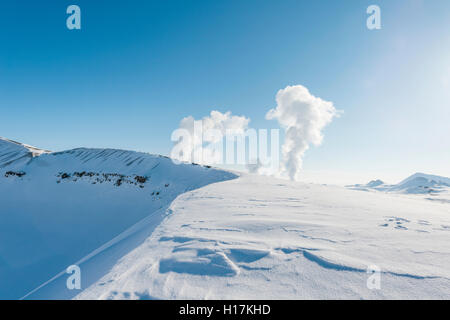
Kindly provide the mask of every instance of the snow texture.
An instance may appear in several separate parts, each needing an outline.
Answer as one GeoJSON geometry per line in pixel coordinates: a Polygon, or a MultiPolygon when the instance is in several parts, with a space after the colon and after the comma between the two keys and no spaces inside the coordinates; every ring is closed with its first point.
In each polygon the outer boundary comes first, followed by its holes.
{"type": "MultiPolygon", "coordinates": [[[[102,149],[79,149],[24,158],[29,148],[3,140],[0,149],[0,159],[8,164],[0,169],[0,282],[0,298],[53,299],[359,299],[450,299],[450,206],[446,201],[430,201],[431,195],[378,191],[363,192],[343,187],[302,183],[249,174],[238,174],[196,165],[175,165],[167,158],[129,151],[102,149]],[[64,270],[74,263],[81,268],[81,290],[69,290],[66,286],[68,275],[64,270]],[[367,284],[375,269],[380,269],[380,289],[369,289],[367,284]],[[13,148],[17,156],[10,155],[13,148]]],[[[385,184],[376,181],[373,186],[377,188],[385,184]]],[[[417,176],[402,183],[408,183],[423,176],[417,176]]],[[[433,181],[447,183],[434,177],[433,181]]]]}

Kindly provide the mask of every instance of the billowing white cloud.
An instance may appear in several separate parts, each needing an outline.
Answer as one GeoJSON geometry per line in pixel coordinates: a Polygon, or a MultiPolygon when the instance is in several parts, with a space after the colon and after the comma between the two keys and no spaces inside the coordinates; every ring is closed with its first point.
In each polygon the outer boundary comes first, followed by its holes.
{"type": "MultiPolygon", "coordinates": [[[[225,151],[223,143],[225,135],[227,138],[235,136],[249,137],[248,154],[249,159],[245,160],[246,149],[243,144],[237,146],[237,157],[247,164],[238,161],[238,164],[245,164],[249,172],[282,177],[288,177],[294,180],[300,180],[303,156],[311,145],[321,145],[323,138],[323,130],[339,113],[334,107],[332,102],[325,101],[312,95],[305,86],[298,85],[287,87],[277,92],[276,99],[277,106],[266,114],[266,118],[270,120],[277,120],[280,126],[285,132],[285,139],[281,148],[282,162],[279,162],[279,139],[278,130],[271,130],[270,138],[267,134],[267,130],[259,130],[258,138],[256,131],[248,128],[250,119],[244,116],[233,116],[230,111],[223,113],[216,111],[211,111],[210,115],[196,121],[191,115],[181,120],[179,128],[173,132],[171,140],[175,142],[171,155],[172,159],[187,162],[195,162],[201,164],[224,164],[224,150],[226,154],[227,164],[234,159],[234,146],[226,144],[225,151]],[[267,156],[268,146],[268,139],[270,139],[271,156],[267,156]]],[[[245,144],[245,139],[239,140],[245,144]]]]}
{"type": "Polygon", "coordinates": [[[287,174],[293,180],[299,180],[302,166],[303,157],[305,153],[311,145],[321,145],[323,138],[323,130],[339,113],[335,108],[332,102],[325,101],[312,95],[306,87],[299,85],[294,86],[288,86],[284,89],[278,91],[276,98],[277,105],[275,109],[271,109],[266,115],[266,119],[273,120],[277,120],[280,125],[285,131],[285,140],[282,147],[282,155],[283,159],[280,170],[281,175],[287,174]]]}
{"type": "Polygon", "coordinates": [[[186,117],[181,120],[179,128],[172,135],[172,139],[175,143],[172,153],[172,158],[181,161],[196,162],[202,164],[213,164],[220,163],[222,159],[223,153],[221,142],[226,134],[243,134],[247,130],[250,119],[243,116],[238,116],[232,115],[230,111],[223,113],[216,111],[211,111],[210,115],[202,118],[201,120],[196,120],[191,116],[186,117]]]}

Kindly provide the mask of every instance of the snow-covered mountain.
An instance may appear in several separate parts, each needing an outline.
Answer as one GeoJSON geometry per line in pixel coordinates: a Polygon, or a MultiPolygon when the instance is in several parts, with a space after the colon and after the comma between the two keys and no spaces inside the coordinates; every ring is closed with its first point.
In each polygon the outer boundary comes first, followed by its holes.
{"type": "MultiPolygon", "coordinates": [[[[129,151],[83,148],[56,153],[45,153],[3,166],[0,172],[0,298],[53,299],[253,299],[257,298],[314,299],[450,298],[450,210],[449,203],[404,196],[393,192],[362,192],[341,187],[301,183],[249,174],[239,174],[190,164],[176,165],[164,157],[129,151]],[[81,271],[81,290],[69,290],[66,285],[67,277],[66,266],[77,264],[81,271]],[[380,281],[369,282],[374,274],[380,281]]],[[[0,150],[0,158],[11,147],[6,140],[0,150]]],[[[374,181],[372,187],[382,187],[385,183],[374,181]]]]}
{"type": "Polygon", "coordinates": [[[400,191],[406,193],[418,194],[427,193],[435,193],[445,191],[450,187],[450,178],[443,177],[439,176],[420,173],[417,173],[404,180],[398,184],[392,187],[391,191],[400,191]]]}
{"type": "Polygon", "coordinates": [[[443,192],[450,192],[450,178],[449,178],[421,173],[416,173],[397,184],[393,185],[389,185],[380,180],[374,180],[365,185],[359,184],[347,186],[349,188],[356,190],[364,190],[362,191],[374,190],[388,192],[394,192],[406,194],[435,194],[443,192]]]}
{"type": "Polygon", "coordinates": [[[377,179],[378,180],[373,180],[366,184],[362,184],[348,185],[346,187],[353,190],[366,191],[374,190],[381,191],[387,191],[393,186],[387,184],[381,180],[377,179]]]}

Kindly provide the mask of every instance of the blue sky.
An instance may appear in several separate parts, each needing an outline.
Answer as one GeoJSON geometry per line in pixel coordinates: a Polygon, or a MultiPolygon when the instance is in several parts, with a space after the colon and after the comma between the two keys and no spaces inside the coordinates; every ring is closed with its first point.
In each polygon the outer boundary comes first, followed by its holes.
{"type": "Polygon", "coordinates": [[[357,182],[379,177],[394,182],[417,171],[450,176],[450,2],[446,0],[372,1],[356,0],[334,1],[266,0],[118,1],[41,1],[4,1],[0,2],[0,135],[54,151],[82,146],[91,147],[110,147],[169,154],[171,146],[170,135],[184,116],[204,117],[213,109],[250,117],[252,128],[276,128],[276,122],[264,120],[266,112],[275,106],[275,93],[288,85],[303,84],[316,96],[333,102],[344,114],[326,129],[324,144],[309,150],[304,160],[305,172],[327,181],[340,177],[357,182]],[[369,31],[366,27],[366,9],[371,3],[381,6],[382,30],[369,31]],[[82,17],[82,30],[66,29],[66,8],[71,4],[80,5],[82,17]]]}

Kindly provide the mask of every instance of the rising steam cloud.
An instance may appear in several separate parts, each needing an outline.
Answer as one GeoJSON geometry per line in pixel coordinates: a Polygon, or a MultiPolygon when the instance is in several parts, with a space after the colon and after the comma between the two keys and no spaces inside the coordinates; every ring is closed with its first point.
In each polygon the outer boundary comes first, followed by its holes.
{"type": "Polygon", "coordinates": [[[275,119],[285,131],[285,139],[282,150],[283,161],[280,170],[281,176],[286,174],[293,180],[299,180],[304,156],[305,152],[309,149],[310,145],[321,145],[323,138],[323,129],[339,114],[331,102],[325,101],[312,95],[306,87],[299,85],[294,86],[289,86],[284,89],[278,91],[276,98],[277,105],[275,109],[271,109],[266,115],[266,119],[270,120],[275,119]]]}
{"type": "Polygon", "coordinates": [[[192,161],[201,164],[215,164],[220,162],[223,155],[222,151],[211,147],[221,141],[226,134],[243,134],[248,127],[250,119],[243,116],[238,116],[232,115],[230,111],[223,113],[216,111],[211,111],[210,115],[206,116],[199,120],[195,120],[192,116],[185,117],[180,122],[179,128],[172,137],[172,141],[176,141],[172,153],[172,158],[181,161],[192,161]]]}
{"type": "MultiPolygon", "coordinates": [[[[334,107],[332,102],[325,101],[312,95],[306,87],[299,85],[287,87],[278,91],[276,98],[277,106],[266,114],[266,120],[277,120],[280,126],[285,132],[285,138],[282,148],[282,164],[278,163],[278,133],[276,137],[276,141],[271,141],[276,157],[272,157],[276,166],[263,165],[260,158],[256,159],[255,164],[247,166],[250,172],[256,172],[260,174],[284,177],[288,176],[291,180],[300,180],[303,158],[305,153],[311,145],[321,145],[323,138],[323,130],[339,113],[334,107]]],[[[209,145],[219,144],[226,134],[244,134],[248,128],[250,119],[243,116],[235,116],[230,112],[222,113],[218,111],[212,111],[210,115],[196,121],[191,115],[181,120],[179,129],[175,130],[171,140],[175,142],[171,157],[179,161],[194,162],[205,164],[219,164],[223,155],[221,148],[204,147],[209,145]],[[212,132],[216,134],[206,134],[212,132]]],[[[259,141],[260,146],[263,141],[259,141]]]]}

